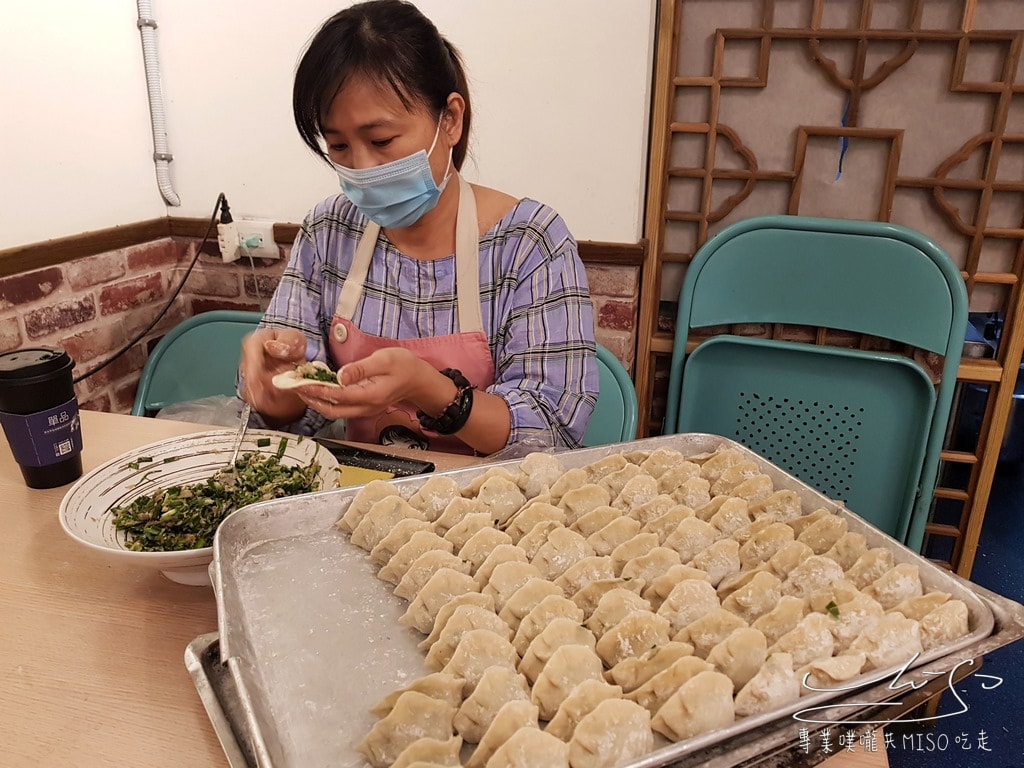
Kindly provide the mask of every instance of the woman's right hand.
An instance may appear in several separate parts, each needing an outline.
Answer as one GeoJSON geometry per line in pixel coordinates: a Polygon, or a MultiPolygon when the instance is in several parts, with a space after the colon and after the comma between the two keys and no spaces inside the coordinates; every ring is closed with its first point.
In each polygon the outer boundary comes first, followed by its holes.
{"type": "Polygon", "coordinates": [[[292,392],[281,390],[273,385],[272,378],[277,374],[291,370],[306,359],[306,338],[301,332],[291,329],[260,329],[249,334],[243,339],[240,366],[243,398],[269,422],[284,424],[293,422],[302,416],[306,409],[305,403],[292,392]]]}

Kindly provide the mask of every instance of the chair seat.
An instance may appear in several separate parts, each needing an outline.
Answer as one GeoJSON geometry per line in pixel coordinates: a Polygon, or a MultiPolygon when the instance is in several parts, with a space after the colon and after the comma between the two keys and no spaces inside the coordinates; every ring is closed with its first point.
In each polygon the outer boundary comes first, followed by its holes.
{"type": "Polygon", "coordinates": [[[898,538],[906,537],[927,445],[928,429],[936,407],[936,391],[926,372],[911,359],[897,355],[772,340],[723,335],[706,340],[688,356],[684,370],[678,432],[708,432],[733,438],[773,463],[898,538]]]}

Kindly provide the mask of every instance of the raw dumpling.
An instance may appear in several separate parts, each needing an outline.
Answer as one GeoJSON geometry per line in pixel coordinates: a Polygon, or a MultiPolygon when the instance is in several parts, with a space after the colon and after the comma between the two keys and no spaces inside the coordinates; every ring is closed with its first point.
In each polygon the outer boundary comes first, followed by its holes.
{"type": "Polygon", "coordinates": [[[353,531],[350,539],[352,543],[368,552],[372,551],[376,546],[401,520],[408,518],[426,520],[422,513],[414,508],[399,496],[389,495],[378,501],[374,502],[353,531]]]}
{"type": "Polygon", "coordinates": [[[496,610],[500,613],[508,599],[522,586],[531,579],[541,576],[540,570],[530,563],[514,561],[500,562],[493,570],[487,583],[480,591],[484,594],[490,594],[494,596],[496,610]]]}
{"type": "Polygon", "coordinates": [[[639,688],[659,673],[667,669],[681,658],[692,656],[694,647],[687,643],[671,641],[666,644],[652,649],[640,657],[631,657],[620,662],[605,673],[605,678],[621,688],[624,692],[629,693],[639,688]]]}
{"type": "Polygon", "coordinates": [[[516,543],[524,552],[529,560],[532,561],[541,547],[545,544],[549,536],[554,530],[563,528],[564,526],[557,522],[552,520],[546,520],[538,523],[516,543]]]}
{"type": "Polygon", "coordinates": [[[695,517],[687,517],[681,521],[675,530],[664,541],[664,546],[677,550],[681,563],[688,563],[700,552],[707,548],[723,534],[711,524],[695,517]]]}
{"type": "Polygon", "coordinates": [[[582,516],[597,508],[604,506],[609,506],[612,498],[608,490],[597,484],[590,483],[571,490],[564,494],[557,505],[565,512],[566,524],[571,526],[582,516]]]}
{"type": "Polygon", "coordinates": [[[751,504],[750,511],[756,519],[769,514],[781,522],[788,522],[802,516],[802,508],[799,496],[792,490],[786,489],[777,491],[772,494],[763,501],[751,504]]]}
{"type": "MultiPolygon", "coordinates": [[[[680,451],[664,448],[660,448],[653,451],[640,465],[641,470],[646,474],[659,479],[668,470],[688,462],[686,458],[680,451]]],[[[694,464],[693,468],[695,473],[699,473],[699,466],[694,464]]]]}
{"type": "Polygon", "coordinates": [[[439,550],[449,553],[454,553],[453,545],[432,531],[417,531],[397,551],[376,575],[381,579],[394,585],[398,584],[416,559],[426,552],[433,550],[439,550]]]}
{"type": "Polygon", "coordinates": [[[736,498],[729,498],[708,521],[713,526],[720,531],[721,535],[729,536],[738,530],[751,523],[752,519],[748,510],[748,504],[744,499],[736,498]]]}
{"type": "MultiPolygon", "coordinates": [[[[581,645],[593,649],[596,642],[594,635],[588,629],[571,618],[553,618],[530,643],[517,670],[534,684],[547,663],[558,648],[565,645],[581,645]]],[[[542,719],[546,719],[542,712],[542,719]]]]}
{"type": "Polygon", "coordinates": [[[558,647],[545,664],[535,680],[530,696],[531,702],[538,706],[541,719],[548,720],[554,717],[560,707],[573,689],[586,680],[603,681],[603,669],[601,661],[589,645],[564,644],[558,647]]]}
{"type": "Polygon", "coordinates": [[[823,516],[803,530],[797,537],[798,540],[808,545],[816,555],[821,555],[831,549],[847,531],[847,523],[846,519],[836,514],[829,514],[823,516]]]}
{"type": "Polygon", "coordinates": [[[457,497],[448,504],[439,518],[434,521],[434,531],[445,538],[447,532],[465,518],[468,514],[485,512],[482,504],[475,499],[470,499],[462,497],[457,497]]]}
{"type": "Polygon", "coordinates": [[[732,489],[748,479],[756,477],[761,473],[758,464],[750,460],[744,460],[728,467],[720,473],[717,479],[712,482],[711,491],[712,496],[724,495],[733,496],[732,489]]]}
{"type": "Polygon", "coordinates": [[[624,455],[616,453],[608,455],[589,464],[584,467],[589,482],[596,482],[613,472],[621,470],[629,464],[629,462],[624,455]]]}
{"type": "MultiPolygon", "coordinates": [[[[620,491],[611,502],[612,506],[628,512],[642,523],[646,520],[638,513],[639,509],[659,495],[658,488],[658,483],[656,479],[638,471],[636,475],[627,480],[620,491]]],[[[670,507],[675,502],[670,496],[665,496],[670,507]]]]}
{"type": "Polygon", "coordinates": [[[646,522],[641,528],[642,532],[654,533],[658,535],[661,545],[665,546],[668,538],[678,527],[683,520],[693,517],[694,513],[693,509],[685,505],[675,503],[664,515],[646,522]]]}
{"type": "Polygon", "coordinates": [[[628,464],[621,469],[604,476],[596,483],[608,491],[610,498],[615,499],[622,491],[629,480],[641,474],[639,467],[633,464],[628,464]]]}
{"type": "Polygon", "coordinates": [[[492,527],[489,514],[485,511],[467,513],[444,533],[444,538],[453,544],[455,551],[460,551],[473,535],[482,529],[492,527]]]}
{"type": "Polygon", "coordinates": [[[575,563],[594,554],[593,549],[581,535],[567,528],[561,527],[552,530],[531,560],[545,579],[554,580],[575,563]]]}
{"type": "Polygon", "coordinates": [[[897,604],[893,610],[898,611],[908,618],[920,621],[930,612],[950,599],[950,594],[939,591],[933,591],[922,595],[906,599],[897,604]]]}
{"type": "Polygon", "coordinates": [[[753,628],[745,627],[736,630],[710,650],[707,656],[707,661],[716,667],[733,681],[736,691],[740,690],[764,664],[767,657],[767,642],[763,633],[753,628]]]}
{"type": "Polygon", "coordinates": [[[522,561],[526,562],[525,554],[513,544],[510,536],[506,533],[494,528],[487,527],[481,529],[474,534],[459,551],[459,557],[470,564],[470,571],[481,585],[486,583],[490,572],[497,563],[510,559],[516,559],[516,555],[511,554],[513,549],[518,554],[522,561]],[[487,569],[481,573],[481,566],[490,559],[487,569]],[[500,555],[495,555],[496,550],[500,550],[500,555]]]}
{"type": "Polygon", "coordinates": [[[611,768],[648,755],[653,749],[654,743],[649,712],[632,702],[621,699],[608,699],[598,704],[595,709],[580,720],[569,743],[569,761],[571,768],[611,768]]]}
{"type": "Polygon", "coordinates": [[[401,752],[390,768],[411,768],[424,765],[453,767],[461,765],[460,758],[460,751],[462,744],[462,737],[454,736],[446,741],[430,738],[422,738],[415,741],[401,752]]]}
{"type": "Polygon", "coordinates": [[[879,621],[884,614],[884,610],[878,602],[864,593],[859,593],[853,597],[835,606],[831,613],[834,620],[831,625],[831,630],[836,642],[837,650],[841,652],[846,650],[857,637],[879,621]]]}
{"type": "Polygon", "coordinates": [[[493,476],[484,481],[475,497],[487,510],[495,526],[503,526],[511,516],[523,506],[527,500],[516,481],[498,476],[493,476]]]}
{"type": "Polygon", "coordinates": [[[483,473],[475,477],[468,483],[464,487],[462,492],[464,497],[476,497],[485,483],[493,478],[498,478],[514,482],[518,486],[521,476],[521,472],[518,468],[514,469],[510,469],[504,466],[496,466],[488,469],[483,473]]]}
{"type": "Polygon", "coordinates": [[[746,462],[752,463],[743,453],[734,448],[723,447],[716,451],[709,457],[701,463],[701,476],[712,482],[716,481],[727,468],[746,462]]]}
{"type": "Polygon", "coordinates": [[[383,480],[372,480],[360,489],[353,497],[345,513],[335,525],[345,533],[352,533],[373,504],[382,499],[389,496],[400,496],[399,490],[390,482],[383,480]]]}
{"type": "Polygon", "coordinates": [[[413,535],[418,532],[433,532],[433,526],[428,521],[409,518],[399,521],[391,530],[371,551],[371,562],[380,567],[385,566],[401,547],[408,542],[413,535]]]}
{"type": "Polygon", "coordinates": [[[596,532],[590,535],[587,540],[597,555],[605,556],[609,555],[620,545],[630,540],[640,533],[640,523],[635,519],[619,514],[606,525],[596,532]]]}
{"type": "Polygon", "coordinates": [[[523,618],[515,634],[513,641],[514,648],[520,656],[524,656],[533,640],[553,621],[560,618],[571,619],[574,623],[579,624],[583,621],[583,611],[567,598],[556,595],[551,595],[542,599],[539,604],[523,618]]]}
{"type": "Polygon", "coordinates": [[[710,483],[700,478],[700,466],[690,461],[685,461],[667,469],[658,477],[660,492],[674,495],[674,491],[688,481],[694,479],[704,483],[710,488],[710,483]]]}
{"type": "Polygon", "coordinates": [[[568,768],[569,745],[553,736],[537,729],[526,727],[517,731],[495,751],[486,764],[486,768],[537,768],[541,765],[545,768],[568,768]]]}
{"type": "Polygon", "coordinates": [[[688,579],[678,583],[664,600],[656,613],[669,621],[672,633],[677,633],[701,617],[720,608],[719,599],[714,588],[709,582],[699,579],[688,579]]]}
{"type": "Polygon", "coordinates": [[[868,548],[865,535],[854,532],[847,532],[841,536],[824,555],[834,560],[845,570],[849,570],[863,554],[867,552],[868,548]]]}
{"type": "Polygon", "coordinates": [[[425,659],[425,664],[428,669],[439,671],[450,661],[464,635],[473,630],[487,630],[504,640],[509,640],[511,632],[507,624],[499,617],[485,608],[473,605],[464,605],[455,609],[435,643],[430,648],[425,659]]]}
{"type": "Polygon", "coordinates": [[[694,646],[694,654],[701,658],[705,658],[710,650],[735,630],[747,626],[743,619],[721,608],[717,608],[701,616],[689,624],[671,639],[689,643],[694,646]]]}
{"type": "Polygon", "coordinates": [[[722,602],[722,607],[736,614],[749,623],[753,622],[776,607],[781,597],[781,580],[771,572],[761,571],[754,574],[750,581],[727,596],[722,602]]]}
{"type": "Polygon", "coordinates": [[[494,609],[493,597],[475,592],[469,592],[452,598],[439,609],[433,623],[431,631],[427,638],[418,645],[420,650],[428,651],[437,640],[456,610],[463,605],[471,605],[483,608],[493,613],[494,609]]]}
{"type": "Polygon", "coordinates": [[[821,519],[835,517],[834,513],[824,508],[818,508],[812,512],[798,517],[788,523],[793,528],[797,538],[809,527],[821,519]]]}
{"type": "MultiPolygon", "coordinates": [[[[582,609],[584,613],[585,620],[589,621],[601,600],[607,593],[618,589],[622,589],[639,595],[645,584],[643,580],[624,578],[612,578],[610,579],[599,579],[591,582],[571,596],[572,601],[582,609]]],[[[642,603],[644,610],[650,610],[650,605],[645,599],[642,603]]]]}
{"type": "Polygon", "coordinates": [[[647,611],[635,611],[628,614],[616,624],[606,630],[596,645],[596,652],[609,668],[627,658],[641,656],[653,647],[666,644],[670,638],[670,623],[666,618],[647,611]]]}
{"type": "Polygon", "coordinates": [[[618,576],[627,562],[646,553],[659,545],[659,540],[656,534],[644,533],[638,533],[630,539],[616,547],[610,554],[612,561],[614,575],[618,576]]]}
{"type": "Polygon", "coordinates": [[[412,601],[435,572],[443,568],[449,568],[459,572],[468,574],[470,565],[455,555],[442,549],[431,549],[418,556],[406,572],[394,590],[396,596],[412,601]]]}
{"type": "Polygon", "coordinates": [[[571,739],[576,726],[585,715],[592,711],[604,700],[621,698],[623,692],[621,687],[596,679],[587,679],[574,687],[558,708],[557,712],[550,720],[545,731],[567,742],[571,739]]]}
{"type": "Polygon", "coordinates": [[[433,673],[417,679],[407,687],[391,693],[369,710],[376,718],[384,718],[392,711],[401,695],[409,691],[416,691],[436,700],[444,702],[457,709],[462,703],[463,680],[454,676],[440,673],[433,673]]]}
{"type": "Polygon", "coordinates": [[[409,745],[422,738],[429,738],[446,742],[453,734],[452,722],[457,708],[446,702],[437,700],[417,691],[407,691],[400,695],[390,713],[374,725],[367,736],[356,748],[376,768],[388,768],[409,745]]]}
{"type": "Polygon", "coordinates": [[[553,583],[539,577],[535,577],[528,580],[508,598],[498,615],[509,625],[513,632],[517,630],[523,618],[546,597],[550,595],[564,596],[563,590],[553,583]]]}
{"type": "MultiPolygon", "coordinates": [[[[609,524],[623,517],[622,510],[609,506],[598,506],[578,518],[569,528],[588,538],[609,524]]],[[[639,524],[636,529],[639,530],[639,524]]]]}
{"type": "MultiPolygon", "coordinates": [[[[739,528],[730,534],[732,538],[739,542],[741,546],[745,544],[755,535],[775,524],[783,524],[772,516],[768,515],[762,515],[762,516],[739,528]]],[[[790,527],[790,533],[795,539],[795,534],[790,527]]]]}
{"type": "Polygon", "coordinates": [[[641,592],[642,596],[651,602],[652,609],[657,611],[675,586],[682,581],[693,579],[708,580],[707,573],[688,565],[677,565],[671,567],[663,574],[653,579],[641,592]]]}
{"type": "Polygon", "coordinates": [[[650,603],[638,595],[634,590],[623,587],[616,587],[606,592],[598,599],[597,604],[590,615],[586,620],[586,625],[594,634],[598,638],[602,637],[608,629],[617,624],[629,614],[638,611],[650,611],[650,603]]]}
{"type": "MultiPolygon", "coordinates": [[[[688,478],[668,492],[679,504],[691,507],[696,510],[711,501],[710,488],[710,482],[706,479],[698,476],[688,478]]],[[[659,480],[659,488],[664,490],[663,486],[668,473],[659,480]]]]}
{"type": "Polygon", "coordinates": [[[510,518],[504,530],[515,544],[537,524],[543,521],[553,521],[561,525],[565,525],[565,515],[563,510],[549,503],[540,502],[536,503],[530,503],[510,518]]]}
{"type": "Polygon", "coordinates": [[[488,629],[472,629],[462,635],[451,659],[441,671],[462,678],[465,682],[463,692],[466,697],[472,694],[486,669],[496,666],[503,666],[515,669],[519,658],[511,644],[503,637],[488,629]]]}
{"type": "Polygon", "coordinates": [[[890,550],[882,548],[873,548],[864,553],[846,573],[846,578],[856,584],[859,589],[863,589],[895,566],[894,557],[890,550]]]}
{"type": "Polygon", "coordinates": [[[422,512],[427,520],[432,522],[438,519],[452,500],[461,496],[461,490],[458,484],[453,478],[443,475],[437,475],[427,479],[409,499],[409,504],[422,512]]]}
{"type": "Polygon", "coordinates": [[[527,498],[533,498],[546,490],[564,474],[565,470],[559,459],[555,456],[547,453],[535,452],[529,454],[522,459],[519,466],[522,475],[520,479],[520,486],[527,498]]]}
{"type": "Polygon", "coordinates": [[[739,571],[728,575],[721,580],[716,587],[716,591],[720,600],[724,600],[735,592],[748,585],[754,578],[757,574],[762,572],[771,573],[770,569],[762,565],[761,567],[746,571],[739,571]]]}
{"type": "Polygon", "coordinates": [[[872,582],[868,587],[864,588],[864,592],[875,599],[886,609],[892,609],[900,602],[907,599],[922,596],[923,590],[918,566],[910,563],[900,563],[872,582]]]}
{"type": "Polygon", "coordinates": [[[568,491],[584,486],[590,482],[588,472],[582,468],[573,468],[568,470],[550,486],[549,491],[552,504],[558,505],[561,499],[568,491]]]}
{"type": "Polygon", "coordinates": [[[588,556],[573,564],[554,580],[555,584],[561,588],[567,596],[573,596],[581,589],[595,581],[612,579],[616,577],[613,567],[611,557],[588,556]]]}
{"type": "Polygon", "coordinates": [[[739,553],[742,568],[752,568],[768,561],[781,547],[795,539],[795,535],[791,527],[781,522],[772,522],[755,533],[740,547],[739,553]]]}
{"type": "Polygon", "coordinates": [[[783,593],[801,597],[807,596],[828,585],[845,577],[842,569],[834,560],[820,555],[811,555],[791,570],[782,586],[783,593]]]}
{"type": "MultiPolygon", "coordinates": [[[[650,523],[663,517],[672,509],[679,506],[669,494],[658,494],[644,502],[631,507],[623,507],[633,519],[637,520],[642,526],[646,526],[650,523]]],[[[647,477],[642,475],[629,482],[637,482],[640,477],[647,477]]]]}
{"type": "Polygon", "coordinates": [[[927,651],[937,648],[962,638],[969,633],[969,612],[967,606],[963,601],[956,599],[948,601],[929,612],[920,622],[920,635],[923,649],[927,651]]]}
{"type": "Polygon", "coordinates": [[[690,562],[692,566],[707,572],[711,584],[716,585],[729,574],[740,572],[739,543],[732,539],[719,539],[697,554],[690,562]]]}
{"type": "Polygon", "coordinates": [[[655,674],[648,680],[627,695],[628,698],[648,710],[653,716],[683,684],[702,672],[715,670],[713,665],[695,656],[685,655],[675,660],[666,668],[655,674]]]}
{"type": "Polygon", "coordinates": [[[777,640],[796,626],[808,611],[807,599],[791,596],[782,596],[774,608],[754,621],[752,626],[762,632],[770,645],[774,644],[777,640]]]}
{"type": "Polygon", "coordinates": [[[733,683],[726,675],[713,671],[705,671],[697,674],[682,685],[657,712],[652,721],[652,729],[665,736],[672,741],[682,741],[704,733],[731,725],[734,721],[733,683]]]}
{"type": "Polygon", "coordinates": [[[794,540],[781,546],[768,560],[768,564],[772,571],[782,579],[786,578],[791,571],[808,558],[813,556],[813,552],[807,544],[794,540]]]}
{"type": "Polygon", "coordinates": [[[476,591],[476,584],[473,577],[450,568],[441,568],[434,573],[419,591],[399,621],[403,625],[411,627],[424,634],[430,633],[439,610],[457,596],[476,591]]]}
{"type": "Polygon", "coordinates": [[[858,636],[850,645],[849,651],[853,653],[862,652],[866,654],[868,664],[875,669],[884,669],[902,663],[923,652],[919,623],[898,613],[889,613],[858,636]]]}
{"type": "Polygon", "coordinates": [[[823,587],[807,596],[810,611],[832,613],[834,618],[834,608],[830,608],[830,604],[836,606],[853,600],[863,595],[853,583],[846,579],[840,579],[823,587]]]}
{"type": "Polygon", "coordinates": [[[780,637],[769,649],[769,653],[783,652],[791,654],[795,667],[800,667],[815,660],[830,657],[834,650],[834,640],[831,630],[832,617],[819,613],[811,613],[806,616],[791,630],[780,637]]]}
{"type": "Polygon", "coordinates": [[[806,665],[799,670],[797,677],[802,689],[801,693],[811,693],[827,690],[836,690],[845,682],[857,676],[861,672],[867,657],[864,653],[839,654],[833,657],[815,660],[806,665]]]}
{"type": "Polygon", "coordinates": [[[732,487],[729,493],[733,497],[745,499],[750,505],[760,502],[771,496],[774,491],[774,485],[770,477],[764,474],[758,474],[744,480],[732,487]]]}
{"type": "Polygon", "coordinates": [[[514,700],[528,700],[530,696],[529,686],[525,678],[513,669],[502,666],[496,666],[485,670],[473,693],[462,703],[453,720],[454,727],[464,740],[470,743],[479,743],[487,728],[503,705],[514,700]]]}
{"type": "MultiPolygon", "coordinates": [[[[474,541],[491,531],[505,537],[505,541],[496,544],[476,565],[476,569],[471,571],[479,587],[485,586],[489,581],[495,569],[504,562],[516,562],[527,563],[528,559],[521,549],[510,543],[506,534],[495,529],[482,529],[470,539],[460,552],[460,557],[470,562],[471,569],[474,563],[474,558],[479,556],[479,549],[486,546],[478,541],[474,548],[474,541]]],[[[490,540],[497,542],[494,538],[490,540]]]]}
{"type": "Polygon", "coordinates": [[[539,729],[539,713],[537,707],[527,700],[514,700],[506,703],[498,710],[466,764],[466,768],[484,768],[492,754],[515,733],[522,729],[539,729]]]}
{"type": "Polygon", "coordinates": [[[753,716],[780,708],[798,699],[801,692],[800,682],[794,672],[792,656],[782,651],[769,656],[761,668],[739,691],[735,697],[735,714],[739,717],[753,716]]]}
{"type": "Polygon", "coordinates": [[[621,579],[640,579],[647,583],[665,572],[673,566],[682,564],[677,550],[665,547],[654,547],[645,554],[629,560],[624,566],[621,573],[621,579]]]}

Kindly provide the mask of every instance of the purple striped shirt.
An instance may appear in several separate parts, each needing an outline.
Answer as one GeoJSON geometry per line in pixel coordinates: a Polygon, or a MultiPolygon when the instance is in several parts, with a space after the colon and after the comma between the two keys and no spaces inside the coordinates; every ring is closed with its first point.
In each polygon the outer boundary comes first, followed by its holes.
{"type": "MultiPolygon", "coordinates": [[[[507,400],[511,414],[510,445],[532,436],[554,445],[579,447],[596,402],[598,386],[593,317],[586,276],[575,241],[561,218],[549,206],[524,198],[481,238],[479,283],[483,324],[495,365],[495,383],[486,390],[507,400]]],[[[307,336],[307,359],[324,361],[337,368],[325,343],[340,292],[367,219],[340,194],[318,204],[307,217],[294,244],[290,260],[263,320],[263,325],[298,329],[307,336]]],[[[399,252],[383,234],[379,237],[353,321],[365,333],[385,338],[406,339],[458,333],[454,255],[423,262],[399,252]]],[[[326,418],[311,410],[292,429],[309,435],[323,425],[326,418]]]]}

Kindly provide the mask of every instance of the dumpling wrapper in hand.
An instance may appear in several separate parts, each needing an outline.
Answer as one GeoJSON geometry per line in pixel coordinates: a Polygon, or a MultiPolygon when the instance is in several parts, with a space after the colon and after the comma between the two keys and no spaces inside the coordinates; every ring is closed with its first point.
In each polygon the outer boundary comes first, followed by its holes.
{"type": "Polygon", "coordinates": [[[295,389],[310,386],[323,386],[339,388],[343,386],[336,380],[336,375],[327,365],[320,361],[312,361],[298,364],[293,370],[280,373],[272,377],[272,384],[279,389],[295,389]],[[329,374],[331,378],[325,378],[329,374]]]}

